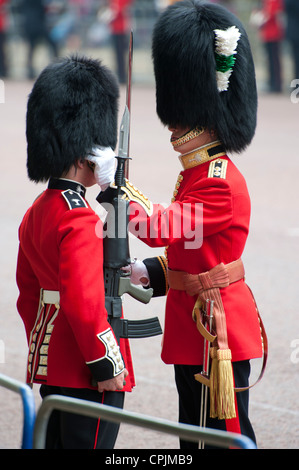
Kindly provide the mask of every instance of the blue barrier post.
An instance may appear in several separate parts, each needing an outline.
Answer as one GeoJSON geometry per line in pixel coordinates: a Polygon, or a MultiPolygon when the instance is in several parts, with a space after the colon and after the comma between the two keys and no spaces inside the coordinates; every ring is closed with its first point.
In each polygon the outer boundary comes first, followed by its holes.
{"type": "Polygon", "coordinates": [[[8,389],[17,393],[21,395],[23,407],[23,414],[24,418],[23,423],[22,449],[32,449],[33,445],[33,436],[35,421],[36,414],[35,409],[35,402],[34,398],[33,393],[29,386],[19,381],[4,375],[0,373],[0,385],[8,389]]]}

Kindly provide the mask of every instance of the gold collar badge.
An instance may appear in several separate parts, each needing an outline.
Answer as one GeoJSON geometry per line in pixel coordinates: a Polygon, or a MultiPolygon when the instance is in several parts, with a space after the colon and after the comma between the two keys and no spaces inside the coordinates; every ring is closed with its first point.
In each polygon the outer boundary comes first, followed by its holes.
{"type": "Polygon", "coordinates": [[[180,155],[179,158],[184,170],[188,169],[193,168],[201,164],[219,157],[226,155],[223,147],[219,141],[215,141],[204,146],[198,148],[188,153],[180,155]]]}

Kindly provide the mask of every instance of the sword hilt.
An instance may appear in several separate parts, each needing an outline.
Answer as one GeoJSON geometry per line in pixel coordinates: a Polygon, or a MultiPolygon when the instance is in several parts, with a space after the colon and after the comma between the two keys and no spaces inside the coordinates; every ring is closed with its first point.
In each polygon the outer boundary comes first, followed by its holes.
{"type": "MultiPolygon", "coordinates": [[[[203,383],[201,393],[200,419],[200,423],[199,423],[201,427],[206,427],[207,411],[208,390],[208,386],[203,383]]],[[[203,369],[201,373],[201,376],[209,380],[210,358],[210,343],[205,337],[204,339],[203,362],[203,369]]],[[[205,327],[211,332],[212,328],[213,314],[213,309],[214,301],[207,299],[206,302],[206,307],[204,315],[205,323],[205,327]]],[[[199,448],[204,449],[205,443],[204,441],[199,441],[199,448]]]]}

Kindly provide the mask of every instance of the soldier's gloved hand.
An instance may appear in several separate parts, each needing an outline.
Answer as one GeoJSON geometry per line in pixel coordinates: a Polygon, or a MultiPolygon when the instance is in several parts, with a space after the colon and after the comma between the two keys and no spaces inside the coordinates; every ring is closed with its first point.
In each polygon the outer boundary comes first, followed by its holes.
{"type": "Polygon", "coordinates": [[[92,153],[85,158],[94,164],[94,172],[97,183],[101,188],[103,192],[114,180],[116,161],[115,154],[113,150],[109,147],[97,147],[92,149],[92,153]]]}
{"type": "Polygon", "coordinates": [[[136,258],[134,258],[129,265],[122,268],[123,271],[130,274],[130,279],[132,283],[132,284],[139,285],[141,284],[143,287],[147,287],[149,284],[149,276],[148,271],[144,263],[136,258]]]}

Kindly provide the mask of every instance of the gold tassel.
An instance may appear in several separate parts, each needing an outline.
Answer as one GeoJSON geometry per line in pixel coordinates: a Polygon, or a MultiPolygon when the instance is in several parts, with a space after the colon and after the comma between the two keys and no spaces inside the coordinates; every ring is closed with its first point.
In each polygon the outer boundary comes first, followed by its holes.
{"type": "Polygon", "coordinates": [[[236,417],[235,404],[234,386],[232,366],[231,360],[232,358],[230,349],[224,350],[217,350],[218,368],[218,385],[217,408],[217,415],[219,419],[230,419],[236,417]]]}
{"type": "Polygon", "coordinates": [[[210,417],[212,418],[216,418],[217,416],[217,400],[218,378],[218,366],[217,351],[217,347],[211,347],[210,350],[210,355],[212,362],[211,361],[210,380],[210,417]]]}

